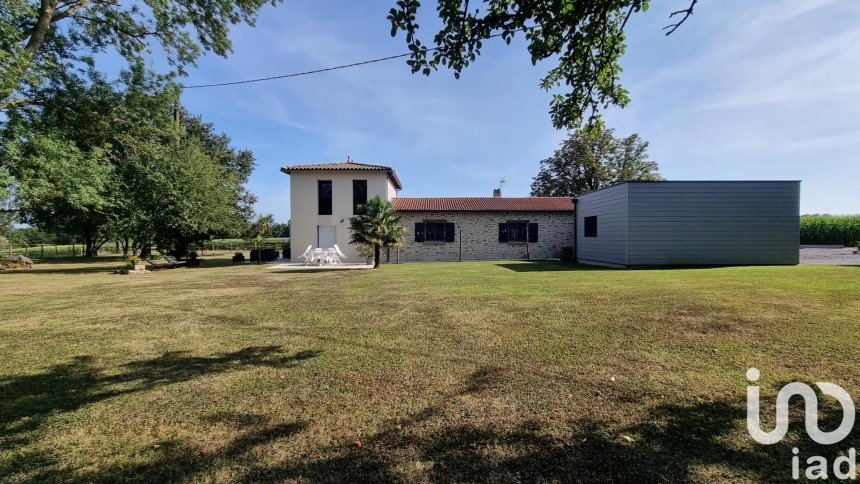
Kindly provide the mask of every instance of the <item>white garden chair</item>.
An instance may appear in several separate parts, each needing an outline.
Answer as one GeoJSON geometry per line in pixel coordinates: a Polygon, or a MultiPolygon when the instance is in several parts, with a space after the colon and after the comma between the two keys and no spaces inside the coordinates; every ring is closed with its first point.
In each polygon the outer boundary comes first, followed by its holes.
{"type": "Polygon", "coordinates": [[[300,255],[296,258],[300,259],[304,259],[306,265],[309,264],[311,258],[313,246],[309,245],[303,254],[300,255]]]}
{"type": "Polygon", "coordinates": [[[348,259],[348,258],[340,249],[336,243],[333,248],[335,252],[335,262],[338,263],[342,263],[341,259],[348,259]]]}

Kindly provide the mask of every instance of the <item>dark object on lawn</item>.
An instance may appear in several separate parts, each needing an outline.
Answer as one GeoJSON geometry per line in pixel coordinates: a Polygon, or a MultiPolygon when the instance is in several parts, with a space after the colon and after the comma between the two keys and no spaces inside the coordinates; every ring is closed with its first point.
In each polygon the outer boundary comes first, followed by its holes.
{"type": "Polygon", "coordinates": [[[187,266],[190,267],[198,267],[202,264],[203,260],[203,259],[198,258],[198,253],[195,251],[191,251],[189,255],[189,257],[187,261],[187,266]]]}
{"type": "Polygon", "coordinates": [[[277,250],[273,249],[252,249],[250,255],[250,262],[269,262],[277,260],[279,255],[277,250]]]}
{"type": "Polygon", "coordinates": [[[572,247],[565,246],[560,249],[560,260],[563,262],[572,262],[574,259],[574,252],[572,247]]]}
{"type": "Polygon", "coordinates": [[[164,257],[165,263],[156,262],[155,260],[151,258],[146,261],[152,266],[153,270],[166,269],[172,269],[186,266],[187,262],[178,260],[172,256],[168,255],[164,257]]]}
{"type": "Polygon", "coordinates": [[[0,257],[0,268],[7,269],[13,269],[22,268],[31,269],[33,265],[32,260],[27,257],[23,255],[8,255],[10,256],[0,257]]]}
{"type": "Polygon", "coordinates": [[[246,261],[244,254],[241,252],[236,252],[232,258],[232,262],[237,263],[242,263],[246,261]]]}

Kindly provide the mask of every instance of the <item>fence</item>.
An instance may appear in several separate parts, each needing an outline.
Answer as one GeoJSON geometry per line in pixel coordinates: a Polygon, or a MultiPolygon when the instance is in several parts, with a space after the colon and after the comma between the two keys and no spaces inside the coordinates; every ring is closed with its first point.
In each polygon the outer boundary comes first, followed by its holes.
{"type": "MultiPolygon", "coordinates": [[[[71,244],[32,244],[0,246],[0,256],[7,255],[24,255],[28,257],[37,259],[54,258],[80,257],[84,255],[85,246],[81,242],[71,244]]],[[[269,248],[282,250],[284,244],[289,244],[289,238],[266,238],[258,244],[244,239],[218,239],[207,242],[198,247],[192,247],[203,256],[206,252],[233,251],[249,251],[256,248],[269,248]]],[[[121,255],[123,251],[113,243],[105,243],[99,250],[99,254],[121,255]]]]}
{"type": "MultiPolygon", "coordinates": [[[[83,244],[26,244],[24,245],[9,245],[0,247],[0,255],[24,255],[31,258],[71,257],[78,257],[83,256],[85,248],[83,244]]],[[[104,252],[112,252],[108,250],[104,252]]]]}

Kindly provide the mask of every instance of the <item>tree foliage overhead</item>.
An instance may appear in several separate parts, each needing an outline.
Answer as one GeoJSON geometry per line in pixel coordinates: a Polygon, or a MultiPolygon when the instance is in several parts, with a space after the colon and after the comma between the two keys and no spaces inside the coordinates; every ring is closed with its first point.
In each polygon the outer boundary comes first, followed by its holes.
{"type": "MultiPolygon", "coordinates": [[[[556,128],[577,129],[585,120],[591,125],[598,124],[600,110],[613,105],[624,107],[629,101],[628,92],[619,84],[620,60],[625,50],[624,28],[633,13],[648,10],[649,0],[475,0],[438,0],[436,9],[442,25],[429,45],[418,39],[419,25],[417,20],[421,7],[421,0],[398,0],[389,13],[392,37],[403,30],[411,55],[408,63],[414,73],[420,72],[427,75],[441,66],[450,68],[456,77],[479,56],[486,40],[499,37],[509,44],[516,35],[524,34],[533,64],[550,58],[557,61],[542,80],[541,88],[554,92],[550,107],[552,122],[556,128]]],[[[679,19],[667,27],[667,35],[673,32],[691,15],[697,0],[691,0],[688,8],[674,12],[669,17],[679,19]]]]}
{"type": "Polygon", "coordinates": [[[531,196],[575,196],[623,181],[638,180],[656,181],[662,179],[658,172],[658,164],[649,158],[647,151],[648,143],[635,134],[622,138],[615,138],[613,130],[599,128],[574,132],[561,145],[551,157],[541,161],[539,174],[534,177],[531,186],[531,196]]]}
{"type": "Polygon", "coordinates": [[[233,49],[228,34],[230,26],[241,23],[253,25],[259,10],[265,3],[276,4],[281,0],[146,0],[123,2],[112,0],[4,0],[0,4],[0,109],[31,102],[34,90],[42,87],[45,81],[61,73],[69,75],[78,67],[94,65],[94,55],[110,51],[116,52],[132,65],[138,63],[157,46],[170,66],[180,73],[184,73],[184,66],[192,65],[207,50],[224,57],[233,49]]]}

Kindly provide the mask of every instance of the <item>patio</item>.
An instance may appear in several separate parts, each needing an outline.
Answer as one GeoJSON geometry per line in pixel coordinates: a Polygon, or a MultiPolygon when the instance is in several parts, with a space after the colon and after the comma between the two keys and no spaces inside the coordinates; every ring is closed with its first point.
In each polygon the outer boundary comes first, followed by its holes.
{"type": "Polygon", "coordinates": [[[372,264],[358,263],[343,263],[335,264],[313,265],[307,265],[302,262],[288,262],[286,263],[279,263],[271,266],[267,270],[281,272],[307,272],[330,271],[347,270],[370,269],[374,268],[372,264]]]}

